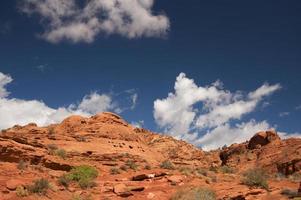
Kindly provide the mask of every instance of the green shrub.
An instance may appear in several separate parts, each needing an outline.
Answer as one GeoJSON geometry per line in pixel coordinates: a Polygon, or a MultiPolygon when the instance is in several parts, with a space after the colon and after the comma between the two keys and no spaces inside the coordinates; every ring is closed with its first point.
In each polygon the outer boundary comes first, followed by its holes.
{"type": "Polygon", "coordinates": [[[92,179],[88,178],[83,178],[78,181],[79,186],[83,189],[92,188],[96,186],[97,185],[92,179]]]}
{"type": "Polygon", "coordinates": [[[261,169],[256,168],[254,169],[250,169],[246,171],[243,175],[244,175],[244,177],[242,181],[245,185],[253,187],[259,187],[268,190],[267,175],[265,171],[261,169]]]}
{"type": "Polygon", "coordinates": [[[63,149],[57,149],[57,151],[56,149],[54,153],[57,157],[58,156],[63,159],[66,159],[67,158],[67,154],[65,150],[63,149]]]}
{"type": "Polygon", "coordinates": [[[110,169],[110,173],[113,175],[120,174],[120,170],[117,168],[115,167],[110,169]]]}
{"type": "Polygon", "coordinates": [[[161,168],[166,169],[171,169],[172,170],[176,168],[174,167],[173,163],[168,160],[164,160],[166,161],[163,161],[160,165],[161,168]]]}
{"type": "Polygon", "coordinates": [[[197,188],[183,189],[178,190],[171,198],[171,200],[214,200],[216,199],[216,195],[214,191],[210,189],[206,188],[198,187],[197,188]]]}
{"type": "Polygon", "coordinates": [[[127,166],[131,169],[136,170],[137,170],[138,166],[133,160],[127,160],[125,164],[127,166]]]}
{"type": "Polygon", "coordinates": [[[27,189],[22,186],[18,186],[16,189],[16,195],[19,197],[25,197],[29,195],[29,193],[27,189]]]}
{"type": "Polygon", "coordinates": [[[50,187],[49,181],[47,179],[41,178],[42,179],[35,180],[33,185],[30,185],[28,188],[31,193],[37,193],[41,195],[46,194],[47,191],[50,187]]]}
{"type": "Polygon", "coordinates": [[[73,181],[78,182],[79,186],[83,189],[89,188],[95,186],[95,182],[93,180],[98,176],[98,172],[96,168],[89,166],[83,165],[73,168],[65,177],[71,181],[73,181]]]}
{"type": "Polygon", "coordinates": [[[225,166],[220,167],[220,171],[223,173],[228,174],[234,173],[236,171],[234,169],[228,166],[224,165],[225,166]]]}

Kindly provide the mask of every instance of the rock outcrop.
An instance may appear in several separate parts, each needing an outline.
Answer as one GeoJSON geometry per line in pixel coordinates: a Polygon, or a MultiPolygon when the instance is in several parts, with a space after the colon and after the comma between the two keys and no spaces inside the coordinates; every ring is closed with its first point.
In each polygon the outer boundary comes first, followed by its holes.
{"type": "MultiPolygon", "coordinates": [[[[52,187],[47,192],[47,198],[56,200],[71,199],[75,194],[81,198],[104,199],[146,199],[167,200],[176,191],[184,187],[200,187],[210,188],[216,192],[218,199],[263,199],[267,196],[268,192],[262,189],[255,189],[241,184],[242,175],[245,170],[256,167],[263,168],[271,174],[281,173],[285,176],[291,176],[301,171],[301,139],[293,139],[281,140],[275,131],[266,131],[257,133],[247,142],[232,145],[221,150],[206,152],[186,142],[177,140],[169,136],[157,134],[145,129],[134,127],[114,113],[104,112],[91,117],[70,116],[58,124],[54,124],[44,127],[39,127],[33,123],[23,126],[17,126],[1,131],[0,136],[0,200],[17,200],[23,191],[27,196],[22,199],[43,199],[40,195],[29,194],[26,187],[33,184],[34,180],[42,177],[50,181],[52,187]],[[67,181],[61,178],[70,172],[72,168],[81,165],[92,166],[100,173],[95,182],[95,187],[84,190],[74,183],[68,186],[59,184],[60,181],[67,181]],[[224,166],[234,169],[235,173],[231,174],[226,174],[220,169],[224,166]]],[[[280,193],[284,186],[298,189],[298,183],[288,181],[282,182],[270,181],[272,186],[269,195],[275,199],[282,199],[280,193]]]]}

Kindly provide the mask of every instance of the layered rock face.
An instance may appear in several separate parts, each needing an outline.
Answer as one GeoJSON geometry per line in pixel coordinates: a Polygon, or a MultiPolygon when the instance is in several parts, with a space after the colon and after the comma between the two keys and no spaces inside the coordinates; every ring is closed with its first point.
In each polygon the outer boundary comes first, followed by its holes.
{"type": "Polygon", "coordinates": [[[272,173],[280,173],[286,175],[294,174],[296,172],[300,171],[301,163],[301,139],[293,139],[281,140],[275,131],[271,130],[267,131],[264,131],[257,133],[247,142],[240,144],[234,144],[227,148],[221,151],[220,156],[223,164],[235,167],[234,166],[241,170],[244,170],[251,167],[259,167],[264,169],[272,173]]]}
{"type": "MultiPolygon", "coordinates": [[[[0,136],[0,200],[5,199],[13,200],[18,199],[73,199],[77,198],[84,199],[150,199],[167,200],[179,189],[185,187],[206,187],[215,191],[218,199],[265,199],[268,193],[266,190],[251,188],[241,183],[242,173],[249,168],[259,167],[266,170],[272,174],[279,173],[286,175],[294,174],[300,171],[301,149],[301,139],[295,139],[281,140],[275,131],[268,131],[257,133],[247,142],[240,144],[234,144],[224,149],[207,152],[183,141],[176,140],[171,137],[160,135],[144,129],[134,127],[114,113],[105,112],[91,117],[73,116],[67,118],[59,124],[55,124],[44,127],[40,127],[32,123],[25,126],[17,126],[1,131],[0,136]],[[62,185],[61,178],[77,166],[90,166],[96,169],[99,175],[95,180],[95,186],[84,189],[71,182],[67,187],[62,185]],[[26,194],[22,198],[19,194],[38,178],[46,178],[52,186],[45,194],[26,194]],[[219,169],[224,166],[234,168],[236,173],[230,174],[221,173],[219,169]]],[[[282,182],[271,181],[272,188],[269,194],[272,199],[287,199],[279,194],[284,186],[294,188],[298,187],[298,183],[286,181],[282,182]]]]}

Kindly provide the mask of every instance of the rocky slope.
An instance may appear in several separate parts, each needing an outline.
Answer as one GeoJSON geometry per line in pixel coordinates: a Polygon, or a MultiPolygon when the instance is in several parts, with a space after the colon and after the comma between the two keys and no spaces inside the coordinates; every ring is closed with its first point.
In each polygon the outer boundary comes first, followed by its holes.
{"type": "Polygon", "coordinates": [[[196,187],[208,188],[216,193],[216,199],[288,199],[288,197],[281,194],[282,190],[288,188],[292,194],[298,188],[300,179],[299,172],[301,168],[301,139],[295,139],[281,140],[275,131],[258,132],[251,140],[241,144],[235,144],[215,151],[205,152],[183,141],[179,141],[167,136],[156,134],[147,130],[133,127],[116,114],[106,112],[87,118],[79,116],[71,116],[60,123],[44,127],[39,127],[35,124],[29,124],[25,126],[15,126],[0,133],[0,200],[5,199],[13,200],[18,199],[68,199],[72,200],[85,199],[156,199],[160,200],[169,199],[178,191],[182,189],[196,187]],[[251,187],[243,183],[244,171],[254,168],[264,169],[269,174],[268,183],[269,187],[265,189],[258,187],[251,187]],[[98,172],[98,176],[93,179],[93,184],[82,184],[81,180],[69,180],[71,175],[78,166],[90,166],[98,172]],[[41,189],[36,192],[33,188],[33,183],[41,178],[48,183],[45,190],[41,189]],[[63,178],[68,177],[68,182],[63,178]]]}

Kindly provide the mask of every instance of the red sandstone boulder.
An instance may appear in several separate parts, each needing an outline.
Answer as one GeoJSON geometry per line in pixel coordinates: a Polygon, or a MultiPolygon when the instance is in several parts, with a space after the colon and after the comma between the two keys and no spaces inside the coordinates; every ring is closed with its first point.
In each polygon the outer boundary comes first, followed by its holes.
{"type": "Polygon", "coordinates": [[[264,131],[256,133],[250,140],[248,144],[248,149],[255,149],[268,144],[272,142],[272,141],[281,140],[276,131],[272,130],[268,131],[264,131]]]}
{"type": "Polygon", "coordinates": [[[10,190],[16,190],[17,187],[23,184],[24,183],[18,180],[12,179],[11,179],[7,181],[6,184],[6,188],[10,190]]]}

